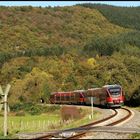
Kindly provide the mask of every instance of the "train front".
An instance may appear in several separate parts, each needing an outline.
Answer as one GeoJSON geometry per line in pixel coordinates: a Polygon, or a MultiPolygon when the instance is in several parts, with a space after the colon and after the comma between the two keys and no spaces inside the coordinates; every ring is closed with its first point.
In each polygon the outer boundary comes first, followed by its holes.
{"type": "Polygon", "coordinates": [[[112,107],[119,107],[123,105],[124,103],[124,92],[121,86],[119,85],[109,85],[107,86],[103,86],[107,88],[106,89],[108,94],[106,101],[107,101],[107,106],[112,107]]]}

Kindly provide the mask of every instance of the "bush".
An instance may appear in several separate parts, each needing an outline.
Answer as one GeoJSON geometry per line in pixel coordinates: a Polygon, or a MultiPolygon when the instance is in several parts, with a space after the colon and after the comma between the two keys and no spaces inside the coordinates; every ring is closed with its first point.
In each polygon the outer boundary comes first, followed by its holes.
{"type": "Polygon", "coordinates": [[[135,133],[131,135],[130,138],[131,139],[140,139],[140,134],[139,133],[135,133]]]}
{"type": "Polygon", "coordinates": [[[38,106],[31,106],[31,110],[30,108],[29,112],[32,116],[33,115],[38,115],[42,113],[41,108],[38,106]]]}
{"type": "Polygon", "coordinates": [[[135,106],[140,106],[140,85],[134,92],[130,99],[130,105],[135,106]]]}
{"type": "Polygon", "coordinates": [[[15,115],[20,116],[21,116],[25,114],[25,112],[26,112],[32,115],[38,115],[42,113],[46,113],[54,111],[59,109],[61,107],[57,106],[47,106],[37,105],[33,103],[29,103],[23,104],[24,103],[20,103],[16,104],[12,106],[10,106],[11,111],[16,112],[18,113],[15,115]]]}
{"type": "Polygon", "coordinates": [[[69,107],[63,106],[61,109],[61,116],[63,121],[66,121],[70,119],[77,119],[81,118],[81,115],[79,110],[75,107],[69,107]]]}
{"type": "Polygon", "coordinates": [[[20,103],[16,103],[18,104],[15,104],[11,106],[10,107],[11,111],[16,112],[23,109],[23,105],[20,103]]]}
{"type": "Polygon", "coordinates": [[[25,116],[25,112],[24,111],[20,111],[15,114],[17,116],[25,116]]]}
{"type": "Polygon", "coordinates": [[[46,106],[42,107],[43,109],[43,113],[48,113],[53,111],[61,109],[60,108],[60,106],[46,106]]]}
{"type": "Polygon", "coordinates": [[[16,112],[23,110],[29,112],[31,109],[33,105],[34,107],[36,106],[32,103],[24,103],[26,104],[20,103],[16,103],[18,104],[15,104],[11,106],[10,107],[11,111],[16,112]]]}

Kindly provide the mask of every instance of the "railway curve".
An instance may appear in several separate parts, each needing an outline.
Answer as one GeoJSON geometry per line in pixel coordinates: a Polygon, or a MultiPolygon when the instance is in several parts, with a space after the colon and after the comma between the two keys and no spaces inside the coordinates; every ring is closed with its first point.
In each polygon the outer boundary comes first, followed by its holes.
{"type": "MultiPolygon", "coordinates": [[[[132,116],[132,111],[128,110],[130,109],[124,108],[120,108],[122,109],[112,109],[114,113],[108,117],[102,119],[85,125],[75,128],[64,130],[63,130],[52,132],[43,136],[35,138],[36,139],[51,139],[55,138],[68,139],[76,139],[80,138],[84,136],[90,131],[94,131],[94,128],[97,132],[97,126],[99,129],[99,127],[104,126],[116,126],[121,123],[125,121],[132,116]],[[125,113],[125,116],[124,116],[119,119],[115,119],[113,118],[117,118],[118,115],[120,110],[122,110],[128,113],[125,113]],[[108,121],[111,120],[111,122],[108,121]]],[[[99,132],[100,130],[100,129],[98,130],[99,132]]]]}

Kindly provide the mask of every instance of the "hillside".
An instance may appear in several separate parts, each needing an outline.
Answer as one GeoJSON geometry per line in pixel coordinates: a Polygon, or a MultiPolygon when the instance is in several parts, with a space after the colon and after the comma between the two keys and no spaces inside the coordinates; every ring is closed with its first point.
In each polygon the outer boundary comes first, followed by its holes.
{"type": "Polygon", "coordinates": [[[61,48],[82,48],[84,44],[89,41],[97,35],[102,37],[111,36],[115,34],[127,31],[126,29],[110,23],[101,13],[96,10],[93,10],[85,8],[74,6],[76,7],[52,8],[44,8],[22,7],[0,7],[0,17],[1,21],[0,28],[0,51],[4,58],[1,58],[1,61],[6,59],[5,58],[21,56],[42,55],[52,55],[52,51],[56,50],[61,49],[61,51],[56,53],[61,54],[62,50],[61,48]]]}
{"type": "Polygon", "coordinates": [[[29,7],[0,7],[0,84],[4,87],[7,83],[11,83],[12,87],[8,98],[11,105],[19,103],[39,102],[41,97],[47,102],[50,94],[50,92],[59,91],[66,91],[78,89],[87,89],[93,87],[100,87],[106,84],[118,84],[122,85],[126,93],[127,101],[133,100],[133,97],[139,88],[140,78],[140,31],[132,28],[124,28],[124,26],[120,26],[111,22],[97,9],[79,6],[61,7],[57,7],[53,8],[49,7],[44,8],[27,6],[29,7]]]}
{"type": "Polygon", "coordinates": [[[139,15],[140,11],[140,6],[138,7],[120,7],[108,5],[102,4],[89,4],[91,3],[87,4],[86,3],[84,4],[80,4],[81,6],[93,9],[96,9],[100,11],[111,23],[127,28],[131,28],[135,29],[140,30],[140,13],[139,15]]]}

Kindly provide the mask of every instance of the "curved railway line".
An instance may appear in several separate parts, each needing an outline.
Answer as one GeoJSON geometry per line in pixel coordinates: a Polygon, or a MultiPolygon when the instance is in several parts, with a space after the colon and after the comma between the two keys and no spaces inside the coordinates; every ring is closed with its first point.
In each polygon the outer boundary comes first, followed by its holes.
{"type": "Polygon", "coordinates": [[[121,123],[129,118],[132,114],[132,113],[129,109],[121,107],[123,108],[119,109],[127,112],[125,116],[119,119],[114,120],[111,122],[108,121],[111,120],[111,119],[116,117],[119,113],[120,112],[116,109],[112,109],[114,113],[108,117],[105,118],[91,123],[75,128],[64,130],[57,131],[53,132],[50,132],[50,133],[40,137],[34,138],[35,139],[51,139],[55,138],[68,139],[76,139],[80,138],[84,136],[92,129],[94,132],[94,128],[96,128],[100,126],[115,126],[121,123]],[[107,122],[107,124],[102,124],[106,122],[107,122]]]}

